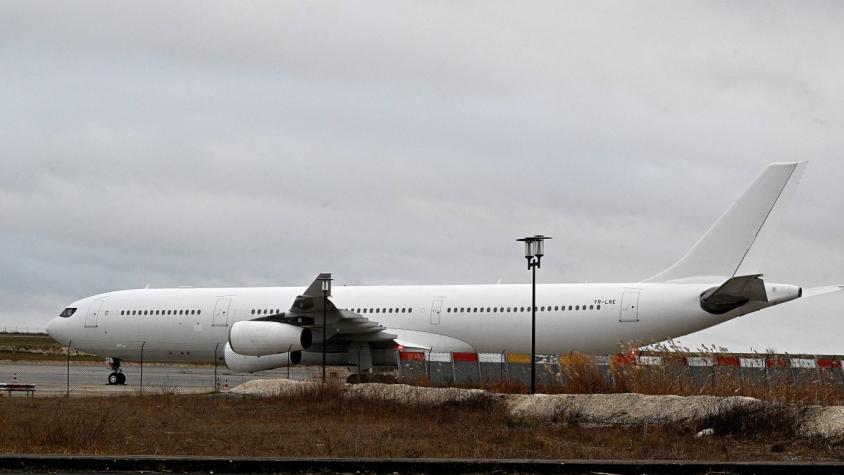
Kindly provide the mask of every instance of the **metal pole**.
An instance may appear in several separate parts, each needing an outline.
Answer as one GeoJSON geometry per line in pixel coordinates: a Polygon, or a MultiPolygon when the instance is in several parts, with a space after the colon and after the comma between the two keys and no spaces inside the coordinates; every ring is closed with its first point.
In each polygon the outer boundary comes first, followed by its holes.
{"type": "Polygon", "coordinates": [[[327,295],[327,291],[323,291],[324,296],[323,307],[323,326],[322,331],[323,335],[322,356],[322,379],[323,385],[326,381],[326,348],[327,334],[326,315],[327,295]]]}
{"type": "Polygon", "coordinates": [[[291,354],[292,345],[288,347],[287,358],[287,379],[290,380],[290,374],[291,358],[291,354]]]}
{"type": "Polygon", "coordinates": [[[141,348],[140,351],[140,380],[139,384],[140,394],[142,397],[143,393],[143,358],[145,342],[142,342],[141,348]]]}
{"type": "Polygon", "coordinates": [[[536,393],[535,380],[535,348],[536,326],[535,318],[536,308],[536,262],[531,262],[532,276],[532,300],[531,313],[532,317],[531,348],[531,383],[530,392],[532,395],[536,393]]]}
{"type": "Polygon", "coordinates": [[[70,352],[71,348],[72,340],[68,342],[67,353],[67,382],[66,397],[69,397],[70,374],[70,352]]]}
{"type": "Polygon", "coordinates": [[[215,392],[219,390],[218,383],[218,372],[217,374],[218,361],[217,352],[219,347],[219,343],[218,342],[215,346],[214,355],[213,353],[214,365],[214,388],[215,392]]]}

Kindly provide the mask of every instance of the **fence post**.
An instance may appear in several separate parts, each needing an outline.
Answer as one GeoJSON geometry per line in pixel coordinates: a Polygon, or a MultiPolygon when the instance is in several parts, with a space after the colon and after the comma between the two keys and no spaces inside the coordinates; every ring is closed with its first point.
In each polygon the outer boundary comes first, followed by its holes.
{"type": "Polygon", "coordinates": [[[506,380],[509,384],[511,378],[510,377],[509,365],[506,356],[506,350],[505,350],[503,351],[502,352],[502,361],[501,365],[502,369],[502,380],[500,381],[504,382],[504,375],[506,372],[506,380]]]}
{"type": "Polygon", "coordinates": [[[429,384],[431,380],[430,373],[429,365],[430,367],[430,357],[432,350],[433,349],[429,349],[429,353],[427,358],[425,360],[425,366],[426,376],[428,380],[429,384]]]}
{"type": "Polygon", "coordinates": [[[451,366],[452,380],[451,384],[455,386],[457,382],[456,379],[456,373],[453,352],[450,352],[451,366]]]}
{"type": "Polygon", "coordinates": [[[477,355],[476,361],[478,372],[478,381],[479,385],[483,385],[483,377],[481,368],[480,355],[480,354],[476,352],[476,357],[477,355]]]}
{"type": "Polygon", "coordinates": [[[219,342],[215,345],[214,354],[213,352],[214,368],[214,390],[216,393],[219,389],[218,384],[218,374],[217,370],[218,364],[217,352],[219,347],[219,342]]]}
{"type": "Polygon", "coordinates": [[[141,346],[140,353],[140,383],[139,381],[140,396],[144,395],[143,394],[143,371],[144,355],[144,351],[145,341],[143,341],[141,346]]]}
{"type": "Polygon", "coordinates": [[[70,387],[69,389],[70,381],[70,352],[72,343],[72,339],[68,342],[67,353],[67,375],[66,397],[69,397],[70,387]]]}

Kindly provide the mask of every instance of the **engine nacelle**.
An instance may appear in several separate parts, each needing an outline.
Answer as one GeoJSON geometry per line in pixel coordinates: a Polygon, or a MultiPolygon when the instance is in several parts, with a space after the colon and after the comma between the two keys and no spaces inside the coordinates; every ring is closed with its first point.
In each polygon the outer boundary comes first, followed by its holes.
{"type": "Polygon", "coordinates": [[[298,351],[287,353],[277,354],[273,354],[262,356],[251,356],[238,354],[232,350],[231,346],[227,343],[224,348],[224,357],[226,366],[233,371],[251,373],[257,371],[261,371],[273,369],[299,363],[302,358],[302,353],[298,351]]]}
{"type": "Polygon", "coordinates": [[[240,321],[233,324],[229,333],[229,343],[232,350],[237,354],[249,356],[257,356],[274,355],[306,349],[310,347],[312,340],[311,331],[305,328],[278,322],[268,321],[240,321]]]}

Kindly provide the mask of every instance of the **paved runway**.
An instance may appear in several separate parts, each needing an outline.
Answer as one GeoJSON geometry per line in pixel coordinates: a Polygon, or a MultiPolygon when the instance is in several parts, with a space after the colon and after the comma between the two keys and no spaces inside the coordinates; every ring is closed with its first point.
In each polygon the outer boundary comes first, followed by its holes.
{"type": "MultiPolygon", "coordinates": [[[[212,391],[216,388],[222,390],[235,387],[245,381],[256,379],[281,378],[288,378],[296,380],[319,380],[322,369],[318,366],[293,366],[289,371],[285,368],[252,374],[231,372],[224,366],[219,366],[215,372],[214,366],[148,364],[143,366],[143,391],[147,393],[178,392],[183,393],[212,391]]],[[[22,362],[0,361],[0,383],[36,384],[36,396],[65,395],[68,387],[68,365],[62,362],[22,362]]],[[[127,379],[126,384],[121,386],[112,386],[105,383],[110,370],[106,364],[71,362],[69,369],[70,395],[83,395],[135,393],[140,392],[141,365],[125,364],[122,369],[127,379]]],[[[328,373],[335,373],[344,380],[350,373],[346,367],[330,367],[328,373]]],[[[13,397],[20,397],[23,395],[13,393],[13,397]]]]}

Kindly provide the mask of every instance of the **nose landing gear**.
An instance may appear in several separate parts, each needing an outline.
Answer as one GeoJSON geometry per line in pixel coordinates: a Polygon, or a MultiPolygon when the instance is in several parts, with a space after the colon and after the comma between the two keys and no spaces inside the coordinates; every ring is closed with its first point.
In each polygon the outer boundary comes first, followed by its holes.
{"type": "Polygon", "coordinates": [[[120,368],[120,360],[117,358],[107,358],[107,362],[112,371],[109,375],[107,379],[109,385],[121,385],[125,384],[126,380],[125,376],[122,372],[120,368]]]}

